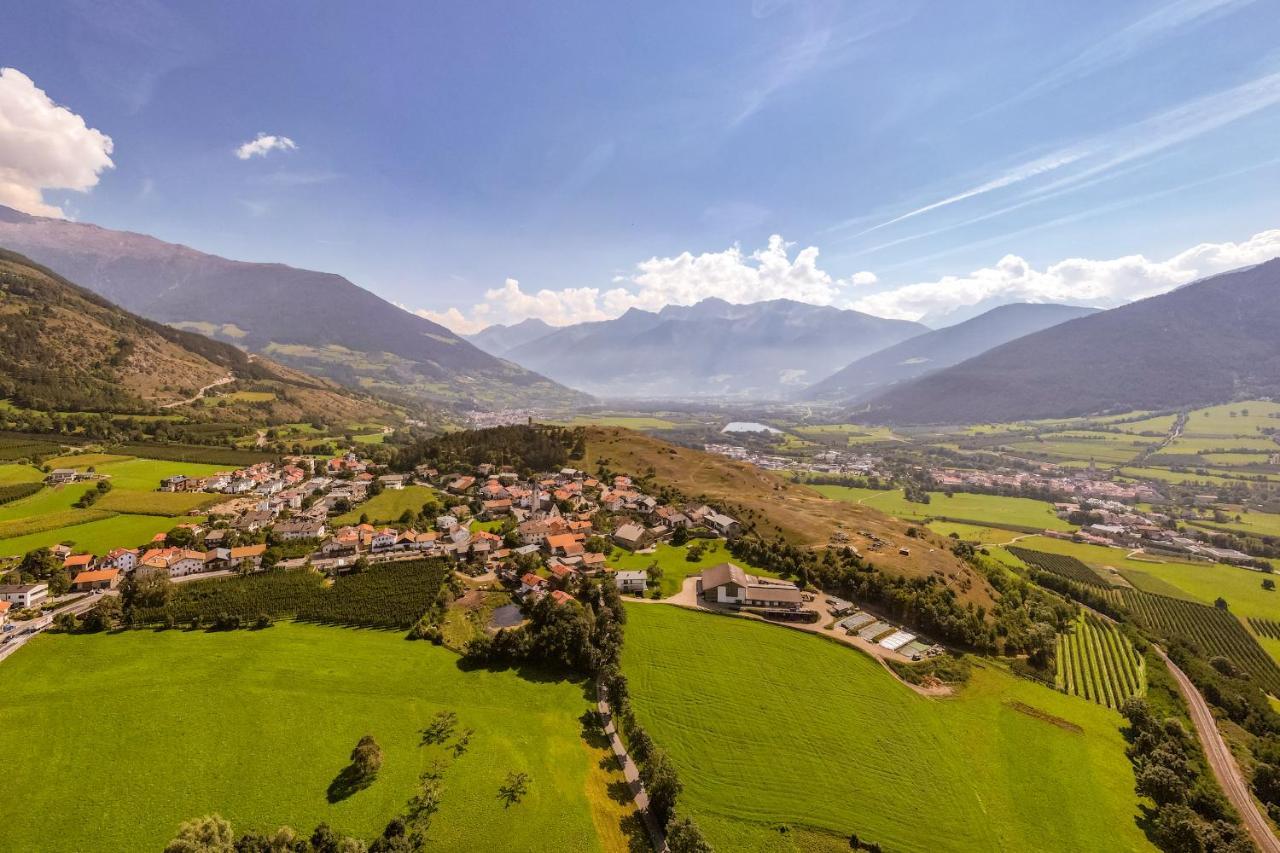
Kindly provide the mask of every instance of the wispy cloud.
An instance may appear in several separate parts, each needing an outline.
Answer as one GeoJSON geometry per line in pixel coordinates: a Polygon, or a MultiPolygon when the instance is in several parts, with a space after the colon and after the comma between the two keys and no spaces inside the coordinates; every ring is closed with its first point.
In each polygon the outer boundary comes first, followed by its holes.
{"type": "MultiPolygon", "coordinates": [[[[879,249],[977,223],[1120,175],[1148,158],[1280,103],[1280,72],[1273,72],[1237,86],[1186,102],[1178,106],[1019,165],[975,186],[912,209],[851,235],[856,238],[927,213],[1057,172],[1063,173],[1054,180],[1031,187],[1015,204],[950,225],[873,247],[879,249]]],[[[830,226],[824,233],[846,230],[852,222],[866,221],[864,217],[830,226]]]]}
{"type": "Polygon", "coordinates": [[[974,117],[979,117],[1030,99],[1124,61],[1176,34],[1251,4],[1255,0],[1176,0],[1116,31],[1093,42],[1084,50],[1008,99],[990,106],[974,117]]]}
{"type": "MultiPolygon", "coordinates": [[[[922,206],[859,232],[856,236],[861,236],[929,212],[997,190],[1006,188],[1079,161],[1092,152],[1082,149],[1064,149],[1037,159],[1023,163],[996,177],[958,193],[922,206]]],[[[836,230],[841,226],[835,226],[832,230],[836,230]]]]}

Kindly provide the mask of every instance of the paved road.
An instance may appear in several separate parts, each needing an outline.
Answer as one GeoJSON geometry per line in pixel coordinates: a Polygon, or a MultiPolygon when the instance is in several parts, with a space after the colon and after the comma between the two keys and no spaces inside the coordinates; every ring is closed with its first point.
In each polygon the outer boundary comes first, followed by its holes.
{"type": "Polygon", "coordinates": [[[654,850],[662,853],[668,849],[664,835],[655,818],[648,810],[648,797],[640,780],[638,770],[623,744],[615,726],[611,710],[602,685],[597,685],[598,708],[604,727],[604,732],[609,740],[616,759],[631,790],[636,807],[644,823],[654,850]]]}
{"type": "Polygon", "coordinates": [[[13,637],[9,642],[0,647],[0,661],[4,660],[26,644],[30,639],[51,626],[55,617],[65,613],[70,613],[81,616],[98,603],[106,595],[118,595],[116,591],[112,590],[99,595],[90,595],[44,614],[37,620],[30,620],[26,622],[14,622],[14,628],[8,635],[13,637]],[[30,634],[21,633],[34,623],[43,623],[30,634]]]}
{"type": "Polygon", "coordinates": [[[1166,656],[1163,649],[1155,648],[1167,665],[1188,705],[1193,723],[1212,770],[1227,797],[1239,814],[1251,838],[1262,853],[1280,853],[1280,839],[1272,832],[1268,823],[1250,792],[1249,787],[1228,747],[1218,731],[1216,722],[1207,703],[1186,674],[1166,656]]]}
{"type": "Polygon", "coordinates": [[[160,405],[159,408],[164,409],[172,408],[196,402],[204,396],[207,391],[219,386],[228,384],[235,381],[234,375],[230,374],[223,378],[202,387],[193,397],[175,402],[160,405]]]}

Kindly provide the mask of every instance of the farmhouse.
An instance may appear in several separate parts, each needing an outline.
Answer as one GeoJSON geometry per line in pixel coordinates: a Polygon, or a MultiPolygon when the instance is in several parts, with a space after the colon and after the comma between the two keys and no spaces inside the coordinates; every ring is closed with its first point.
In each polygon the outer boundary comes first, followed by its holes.
{"type": "Polygon", "coordinates": [[[0,600],[5,601],[24,609],[34,606],[48,597],[48,585],[44,583],[36,583],[32,584],[20,584],[0,585],[0,600]]]}
{"type": "Polygon", "coordinates": [[[73,469],[59,468],[51,471],[45,480],[51,485],[60,485],[77,481],[78,473],[73,469]]]}
{"type": "Polygon", "coordinates": [[[733,538],[741,534],[741,525],[736,519],[718,512],[713,511],[705,515],[703,521],[718,533],[727,538],[733,538]]]}
{"type": "Polygon", "coordinates": [[[621,546],[634,551],[642,548],[647,544],[648,535],[644,528],[636,524],[623,524],[613,534],[614,541],[621,546]]]}
{"type": "Polygon", "coordinates": [[[72,589],[76,591],[86,591],[104,589],[114,589],[120,582],[120,571],[116,569],[101,569],[97,570],[79,572],[72,581],[72,589]]]}
{"type": "Polygon", "coordinates": [[[748,607],[761,607],[795,609],[800,608],[803,602],[800,590],[792,583],[760,578],[748,574],[740,567],[730,563],[722,563],[704,570],[699,581],[699,592],[703,599],[710,603],[748,607]]]}

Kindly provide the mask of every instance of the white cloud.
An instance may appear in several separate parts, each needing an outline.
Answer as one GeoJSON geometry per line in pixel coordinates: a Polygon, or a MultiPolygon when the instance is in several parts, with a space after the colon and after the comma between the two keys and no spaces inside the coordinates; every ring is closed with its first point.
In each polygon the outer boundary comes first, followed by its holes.
{"type": "Polygon", "coordinates": [[[1162,293],[1199,278],[1280,256],[1280,229],[1264,231],[1243,242],[1202,243],[1163,261],[1152,261],[1139,254],[1109,260],[1067,259],[1039,271],[1018,255],[1008,254],[995,265],[960,276],[947,276],[935,281],[915,283],[856,299],[849,307],[880,316],[911,320],[940,315],[983,303],[1032,302],[1058,302],[1107,308],[1162,293]]]}
{"type": "Polygon", "coordinates": [[[115,167],[110,156],[113,149],[112,139],[98,130],[87,127],[84,119],[67,108],[57,104],[27,76],[14,68],[1,68],[0,73],[0,203],[33,215],[65,218],[63,209],[43,201],[43,190],[61,189],[85,192],[97,185],[101,171],[115,167]]]}
{"type": "Polygon", "coordinates": [[[818,266],[819,249],[809,246],[790,256],[791,246],[779,235],[773,235],[765,248],[746,254],[736,245],[722,251],[694,255],[688,251],[673,257],[653,257],[638,264],[632,274],[615,277],[609,289],[587,287],[525,292],[516,279],[507,279],[503,286],[486,292],[483,301],[466,314],[455,309],[440,313],[423,310],[414,312],[465,334],[493,323],[512,323],[534,316],[556,326],[615,318],[632,308],[655,311],[669,305],[690,305],[712,296],[737,304],[783,298],[823,305],[837,304],[849,286],[867,286],[877,281],[873,272],[859,272],[847,280],[838,280],[818,266]]]}
{"type": "Polygon", "coordinates": [[[257,137],[238,146],[233,152],[238,159],[247,160],[255,156],[264,157],[273,150],[285,151],[294,150],[298,147],[290,137],[259,133],[257,137]]]}

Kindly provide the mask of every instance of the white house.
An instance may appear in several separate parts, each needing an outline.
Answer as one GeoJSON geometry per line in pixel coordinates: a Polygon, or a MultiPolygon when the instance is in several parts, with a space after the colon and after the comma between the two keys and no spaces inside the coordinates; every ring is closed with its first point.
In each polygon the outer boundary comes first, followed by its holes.
{"type": "Polygon", "coordinates": [[[133,570],[137,563],[137,551],[121,548],[115,548],[106,555],[105,560],[106,564],[113,568],[126,572],[133,570]]]}
{"type": "Polygon", "coordinates": [[[22,609],[29,608],[38,604],[47,598],[49,590],[47,583],[35,583],[33,584],[18,584],[0,585],[0,600],[5,601],[22,609]]]}
{"type": "Polygon", "coordinates": [[[646,589],[648,578],[647,572],[642,570],[634,571],[619,571],[614,574],[614,581],[618,590],[623,593],[643,593],[646,589]]]}

